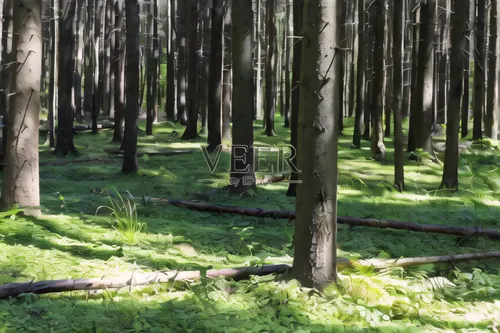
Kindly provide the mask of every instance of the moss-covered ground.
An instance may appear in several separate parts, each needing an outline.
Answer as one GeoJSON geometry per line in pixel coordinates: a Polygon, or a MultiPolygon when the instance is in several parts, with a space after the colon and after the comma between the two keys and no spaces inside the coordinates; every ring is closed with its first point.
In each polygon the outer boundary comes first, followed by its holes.
{"type": "MultiPolygon", "coordinates": [[[[139,150],[146,151],[165,149],[195,149],[196,153],[171,156],[144,156],[139,159],[140,170],[137,174],[126,176],[121,173],[121,159],[107,155],[104,150],[118,147],[110,142],[113,132],[104,130],[97,134],[81,133],[74,137],[80,156],[63,158],[52,155],[46,143],[40,146],[40,176],[43,216],[35,219],[18,215],[0,219],[0,283],[52,279],[105,277],[137,271],[209,269],[267,263],[292,263],[293,222],[196,212],[171,206],[147,205],[138,200],[138,219],[148,227],[130,243],[114,228],[113,219],[102,210],[96,215],[98,206],[109,204],[108,194],[115,189],[140,196],[193,200],[270,209],[294,210],[294,199],[285,196],[288,183],[267,184],[243,196],[234,196],[221,191],[207,195],[210,190],[228,185],[229,154],[224,151],[215,173],[210,172],[199,147],[205,143],[205,137],[187,143],[179,139],[184,128],[168,123],[155,125],[155,135],[139,137],[139,150]],[[102,159],[94,162],[55,165],[58,160],[85,159],[91,157],[102,159]]],[[[470,263],[429,265],[405,269],[378,271],[367,269],[342,270],[339,286],[333,285],[321,292],[300,287],[297,282],[286,277],[267,276],[238,282],[220,279],[90,293],[81,292],[41,295],[23,295],[14,299],[0,301],[0,332],[340,332],[344,331],[415,332],[498,332],[500,328],[500,262],[491,260],[470,263]]],[[[387,139],[388,159],[385,164],[372,161],[368,143],[364,141],[362,150],[351,149],[352,124],[347,123],[344,136],[340,138],[338,204],[340,215],[462,226],[500,229],[500,150],[486,142],[468,147],[460,156],[460,187],[458,192],[438,190],[443,166],[426,159],[405,162],[407,192],[399,193],[393,189],[393,152],[391,139],[387,139]]],[[[351,259],[392,258],[499,250],[499,243],[479,238],[458,239],[452,236],[382,229],[338,227],[339,256],[351,259]]],[[[261,145],[282,145],[288,142],[288,131],[278,124],[276,137],[265,137],[261,125],[255,124],[255,141],[261,145]]]]}

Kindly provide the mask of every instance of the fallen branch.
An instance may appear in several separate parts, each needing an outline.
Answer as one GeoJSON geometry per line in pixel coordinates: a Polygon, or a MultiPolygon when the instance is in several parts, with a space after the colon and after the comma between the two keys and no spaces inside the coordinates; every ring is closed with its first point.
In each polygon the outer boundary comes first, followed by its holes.
{"type": "Polygon", "coordinates": [[[455,262],[479,260],[490,259],[500,259],[500,251],[492,251],[488,252],[484,252],[463,254],[458,254],[438,256],[416,257],[410,258],[388,259],[377,259],[361,260],[357,262],[358,265],[372,267],[376,269],[381,269],[393,267],[405,267],[428,264],[432,263],[455,262]]]}
{"type": "MultiPolygon", "coordinates": [[[[419,232],[445,234],[461,236],[470,236],[485,237],[491,240],[500,240],[500,231],[490,229],[450,226],[434,224],[421,224],[417,223],[375,219],[344,216],[337,216],[337,223],[350,225],[350,227],[359,226],[379,228],[386,228],[419,232]]],[[[151,203],[170,204],[182,208],[186,208],[197,211],[218,213],[221,214],[231,214],[265,218],[284,219],[294,220],[297,217],[295,211],[264,210],[259,208],[251,208],[221,205],[217,205],[179,200],[172,200],[161,198],[139,197],[131,199],[138,200],[142,200],[144,204],[151,203]]]]}
{"type": "MultiPolygon", "coordinates": [[[[201,271],[167,271],[165,272],[137,273],[136,272],[112,278],[100,279],[81,279],[51,280],[35,282],[15,283],[11,283],[0,285],[0,299],[19,296],[19,295],[28,293],[41,294],[70,291],[85,290],[112,289],[127,287],[142,286],[157,283],[166,283],[178,281],[182,281],[197,280],[201,278],[201,271]]],[[[255,267],[249,267],[232,269],[210,270],[206,271],[205,277],[209,278],[222,277],[231,278],[237,280],[245,279],[252,275],[268,275],[274,273],[283,273],[292,267],[286,264],[255,267]]]]}
{"type": "MultiPolygon", "coordinates": [[[[195,152],[199,152],[196,150],[162,150],[158,151],[138,151],[136,156],[140,157],[144,155],[153,156],[169,156],[185,154],[190,154],[195,152]]],[[[123,150],[113,149],[109,149],[111,150],[105,150],[106,153],[111,154],[119,155],[123,155],[123,150]]]]}

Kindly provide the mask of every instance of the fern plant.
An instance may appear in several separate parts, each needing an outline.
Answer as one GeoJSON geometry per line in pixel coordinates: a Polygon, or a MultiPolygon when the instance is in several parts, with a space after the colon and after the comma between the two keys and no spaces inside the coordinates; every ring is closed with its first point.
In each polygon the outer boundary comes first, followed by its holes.
{"type": "Polygon", "coordinates": [[[112,196],[108,196],[111,204],[110,206],[101,206],[96,209],[96,216],[100,209],[106,209],[110,211],[110,216],[115,218],[113,227],[126,238],[125,239],[130,243],[134,243],[136,234],[146,230],[147,224],[139,222],[137,214],[137,207],[133,199],[125,198],[116,190],[116,199],[112,196]]]}

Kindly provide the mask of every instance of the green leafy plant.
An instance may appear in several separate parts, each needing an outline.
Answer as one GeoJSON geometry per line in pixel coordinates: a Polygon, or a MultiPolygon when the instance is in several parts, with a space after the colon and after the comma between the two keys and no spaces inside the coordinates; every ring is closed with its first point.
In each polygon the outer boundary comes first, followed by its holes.
{"type": "MultiPolygon", "coordinates": [[[[248,241],[254,234],[254,227],[244,227],[246,228],[233,227],[233,230],[235,230],[237,235],[240,237],[240,243],[239,250],[241,249],[242,245],[248,241]]],[[[253,251],[254,246],[259,245],[259,243],[253,242],[249,243],[251,244],[245,244],[250,253],[251,256],[253,256],[252,249],[253,251]]]]}
{"type": "Polygon", "coordinates": [[[134,201],[128,198],[124,198],[119,192],[115,190],[116,198],[112,196],[108,196],[111,204],[110,206],[101,206],[96,209],[96,216],[99,210],[104,209],[110,210],[110,216],[114,218],[115,225],[113,227],[125,237],[129,243],[135,243],[135,235],[145,230],[147,226],[146,223],[139,222],[137,214],[137,207],[134,201]]]}

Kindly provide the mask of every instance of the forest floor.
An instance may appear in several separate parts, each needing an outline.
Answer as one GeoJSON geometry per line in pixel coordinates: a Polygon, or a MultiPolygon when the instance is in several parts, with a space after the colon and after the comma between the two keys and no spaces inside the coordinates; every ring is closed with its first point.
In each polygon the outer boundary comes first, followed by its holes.
{"type": "MultiPolygon", "coordinates": [[[[281,210],[295,210],[294,198],[284,196],[289,183],[275,183],[261,186],[243,196],[235,196],[219,191],[209,196],[199,194],[228,185],[229,154],[224,152],[215,173],[210,172],[199,147],[206,143],[205,137],[187,143],[179,139],[183,128],[162,122],[154,127],[155,136],[140,135],[139,146],[140,151],[154,151],[162,149],[195,150],[195,153],[170,156],[141,156],[139,174],[126,176],[121,173],[121,159],[109,155],[105,150],[118,148],[111,142],[112,130],[102,130],[98,134],[80,133],[74,137],[80,156],[61,158],[52,155],[46,143],[40,146],[41,203],[44,215],[35,219],[14,215],[0,220],[0,283],[73,278],[99,278],[134,272],[164,270],[201,270],[269,263],[292,263],[293,221],[267,219],[196,212],[172,206],[145,205],[137,200],[139,221],[148,224],[144,232],[136,234],[133,242],[127,240],[113,227],[113,219],[102,208],[96,216],[97,207],[109,204],[109,195],[115,189],[139,196],[205,201],[213,203],[281,210]],[[100,158],[96,161],[56,165],[59,160],[100,158]]],[[[491,260],[456,264],[440,264],[377,271],[362,268],[341,270],[339,286],[332,285],[322,292],[301,288],[296,281],[275,276],[254,277],[246,281],[236,282],[219,278],[188,283],[128,288],[91,293],[81,291],[42,295],[23,295],[18,298],[0,301],[0,332],[350,332],[369,331],[392,332],[498,332],[500,328],[500,262],[491,260]]],[[[345,135],[340,138],[340,149],[338,210],[340,215],[495,229],[500,229],[500,150],[486,142],[470,146],[461,154],[459,171],[460,191],[438,190],[443,166],[424,158],[417,162],[406,160],[405,173],[407,191],[401,194],[393,189],[393,152],[391,139],[387,139],[388,163],[381,164],[372,160],[368,142],[364,142],[361,150],[351,149],[352,125],[346,124],[345,135]]],[[[372,228],[338,226],[339,257],[350,259],[391,258],[477,252],[499,249],[499,243],[475,237],[459,240],[454,236],[372,228]]],[[[255,125],[255,142],[260,145],[285,145],[288,141],[288,131],[276,123],[277,136],[268,139],[259,125],[255,125]]]]}

